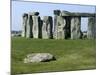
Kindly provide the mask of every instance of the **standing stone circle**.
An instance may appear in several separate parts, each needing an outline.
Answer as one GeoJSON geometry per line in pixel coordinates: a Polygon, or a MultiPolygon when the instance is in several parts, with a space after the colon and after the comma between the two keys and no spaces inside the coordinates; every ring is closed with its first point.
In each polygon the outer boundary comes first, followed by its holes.
{"type": "Polygon", "coordinates": [[[88,17],[88,23],[87,38],[90,39],[95,39],[96,37],[96,26],[95,15],[97,14],[93,13],[82,13],[65,11],[55,10],[53,11],[54,15],[54,20],[53,17],[49,16],[44,16],[42,20],[41,19],[40,15],[39,17],[39,12],[29,12],[28,14],[26,13],[23,14],[22,19],[23,17],[22,32],[22,37],[31,38],[35,38],[50,39],[52,38],[57,39],[69,39],[67,38],[74,39],[79,39],[83,37],[81,29],[81,17],[88,17]]]}

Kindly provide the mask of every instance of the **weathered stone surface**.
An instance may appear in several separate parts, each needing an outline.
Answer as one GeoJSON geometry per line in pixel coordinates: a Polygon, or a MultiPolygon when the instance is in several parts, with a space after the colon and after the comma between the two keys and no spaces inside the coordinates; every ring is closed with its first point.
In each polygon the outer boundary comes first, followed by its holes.
{"type": "Polygon", "coordinates": [[[22,17],[22,34],[21,35],[22,37],[26,37],[26,29],[28,17],[28,14],[26,13],[24,13],[22,17]]]}
{"type": "Polygon", "coordinates": [[[71,27],[70,29],[71,25],[71,21],[70,23],[71,17],[69,16],[61,16],[65,19],[66,23],[66,24],[64,28],[65,35],[65,39],[67,39],[71,37],[71,27]]]}
{"type": "Polygon", "coordinates": [[[32,33],[33,31],[33,37],[35,38],[39,38],[39,31],[40,21],[40,17],[38,16],[32,16],[33,22],[33,28],[32,33]]]}
{"type": "Polygon", "coordinates": [[[81,32],[80,28],[81,22],[81,17],[72,17],[71,20],[71,39],[80,39],[81,37],[81,32]]]}
{"type": "Polygon", "coordinates": [[[62,11],[61,14],[63,16],[70,16],[71,14],[71,12],[67,11],[62,11]]]}
{"type": "Polygon", "coordinates": [[[69,19],[67,18],[65,17],[67,16],[62,16],[61,11],[59,10],[54,10],[54,16],[55,14],[54,19],[54,30],[53,37],[56,39],[64,39],[68,37],[70,35],[66,33],[68,33],[68,31],[70,31],[69,25],[70,27],[69,21],[68,23],[69,19]]]}
{"type": "Polygon", "coordinates": [[[53,38],[56,39],[57,39],[57,16],[55,14],[54,19],[54,25],[53,34],[53,38]]]}
{"type": "Polygon", "coordinates": [[[61,16],[56,16],[56,23],[55,27],[54,31],[55,29],[55,34],[54,35],[55,39],[65,39],[65,29],[66,23],[65,19],[61,16]]]}
{"type": "Polygon", "coordinates": [[[39,62],[45,62],[53,60],[55,60],[55,58],[52,54],[48,53],[34,53],[32,54],[28,54],[26,58],[24,59],[24,63],[28,63],[39,62]]]}
{"type": "Polygon", "coordinates": [[[85,13],[75,12],[63,11],[61,13],[62,16],[69,16],[74,17],[72,16],[83,17],[95,17],[97,15],[94,13],[85,13]]]}
{"type": "Polygon", "coordinates": [[[90,39],[95,39],[96,37],[96,24],[95,17],[89,17],[88,20],[88,25],[87,38],[90,39]]]}
{"type": "Polygon", "coordinates": [[[38,16],[39,14],[39,12],[30,12],[28,13],[32,16],[38,16]]]}
{"type": "Polygon", "coordinates": [[[29,14],[28,15],[28,19],[26,27],[26,37],[28,38],[32,38],[33,36],[32,30],[33,24],[32,16],[29,14]]]}
{"type": "Polygon", "coordinates": [[[44,15],[43,20],[42,33],[42,38],[45,39],[49,39],[53,38],[52,28],[53,26],[53,21],[51,16],[45,16],[44,15]]]}
{"type": "Polygon", "coordinates": [[[61,11],[59,10],[54,10],[54,15],[59,16],[60,16],[61,11]]]}

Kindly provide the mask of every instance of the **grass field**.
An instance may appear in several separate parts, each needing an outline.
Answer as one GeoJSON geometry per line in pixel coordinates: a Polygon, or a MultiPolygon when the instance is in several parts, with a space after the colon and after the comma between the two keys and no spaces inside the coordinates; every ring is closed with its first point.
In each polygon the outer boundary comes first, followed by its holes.
{"type": "Polygon", "coordinates": [[[61,71],[65,71],[82,70],[95,69],[96,67],[96,44],[95,40],[55,40],[51,39],[47,40],[39,39],[32,39],[20,38],[16,37],[18,38],[12,38],[11,47],[12,48],[11,53],[11,71],[12,75],[19,74],[31,73],[44,72],[48,72],[61,71]],[[27,54],[32,53],[36,53],[39,52],[48,52],[52,54],[56,57],[57,60],[55,61],[46,62],[36,63],[31,63],[27,64],[23,63],[23,60],[27,54]]]}

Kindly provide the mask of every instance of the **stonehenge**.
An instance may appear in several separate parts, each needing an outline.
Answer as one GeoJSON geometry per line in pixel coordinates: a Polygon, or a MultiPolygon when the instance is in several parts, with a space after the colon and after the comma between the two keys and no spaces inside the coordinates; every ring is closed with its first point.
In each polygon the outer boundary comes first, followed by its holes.
{"type": "Polygon", "coordinates": [[[84,13],[74,12],[64,11],[58,10],[54,10],[53,13],[54,13],[54,17],[50,16],[43,16],[41,20],[41,17],[39,16],[39,12],[34,12],[24,13],[22,16],[23,21],[22,22],[22,37],[30,38],[34,38],[38,39],[36,38],[47,39],[82,39],[83,35],[81,34],[83,34],[81,30],[81,18],[83,17],[87,17],[88,19],[88,27],[87,27],[88,29],[86,35],[87,33],[87,39],[95,39],[96,37],[96,14],[94,13],[84,13]]]}

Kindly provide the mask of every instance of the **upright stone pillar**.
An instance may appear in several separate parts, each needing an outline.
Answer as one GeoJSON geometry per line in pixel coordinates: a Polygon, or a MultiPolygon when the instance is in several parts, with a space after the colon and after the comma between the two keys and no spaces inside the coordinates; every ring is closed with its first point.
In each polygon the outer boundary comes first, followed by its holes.
{"type": "Polygon", "coordinates": [[[33,37],[35,38],[39,38],[39,27],[40,17],[38,16],[32,16],[33,20],[33,37]]]}
{"type": "Polygon", "coordinates": [[[42,33],[42,38],[45,39],[52,39],[53,37],[52,29],[53,23],[52,17],[50,16],[45,16],[44,15],[43,20],[42,33]]]}
{"type": "Polygon", "coordinates": [[[24,13],[22,17],[22,22],[23,20],[22,25],[22,37],[26,37],[26,29],[28,17],[28,14],[24,13]]]}
{"type": "Polygon", "coordinates": [[[66,28],[65,30],[66,22],[64,18],[64,17],[61,16],[61,11],[59,10],[54,10],[55,17],[55,21],[54,24],[55,22],[54,27],[54,38],[57,39],[65,39],[65,32],[66,28]]]}
{"type": "Polygon", "coordinates": [[[54,25],[53,34],[53,38],[56,39],[57,39],[57,15],[55,15],[54,18],[54,25]]]}
{"type": "Polygon", "coordinates": [[[70,21],[71,17],[69,16],[63,16],[64,20],[65,18],[66,24],[64,28],[65,32],[65,39],[67,39],[71,37],[71,27],[70,29],[71,25],[70,21]]]}
{"type": "Polygon", "coordinates": [[[81,32],[80,28],[81,24],[81,17],[75,16],[76,17],[72,17],[71,20],[71,39],[80,39],[81,37],[81,32]]]}
{"type": "Polygon", "coordinates": [[[26,38],[32,38],[33,36],[32,30],[33,24],[32,15],[30,14],[28,14],[28,19],[26,29],[26,38]]]}
{"type": "Polygon", "coordinates": [[[95,39],[96,37],[96,22],[95,17],[88,17],[88,25],[87,38],[90,39],[95,39]]]}
{"type": "Polygon", "coordinates": [[[54,19],[54,24],[53,37],[55,39],[57,39],[57,16],[59,16],[61,12],[60,10],[54,10],[54,16],[55,14],[54,19]]]}
{"type": "Polygon", "coordinates": [[[65,39],[65,32],[66,28],[65,30],[66,23],[65,19],[61,16],[57,16],[57,39],[65,39]]]}
{"type": "Polygon", "coordinates": [[[42,23],[40,17],[39,15],[38,17],[39,13],[40,12],[31,12],[30,14],[32,15],[33,23],[33,27],[32,31],[33,35],[33,38],[41,38],[41,34],[42,36],[41,31],[42,33],[41,28],[42,27],[41,24],[42,23]]]}

